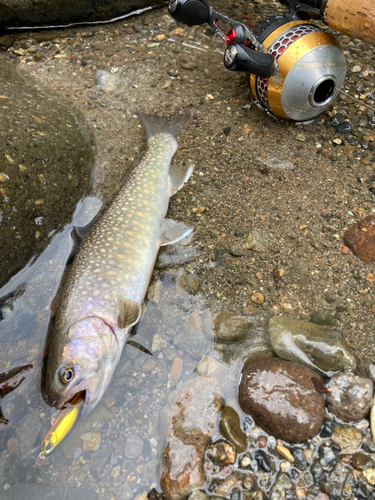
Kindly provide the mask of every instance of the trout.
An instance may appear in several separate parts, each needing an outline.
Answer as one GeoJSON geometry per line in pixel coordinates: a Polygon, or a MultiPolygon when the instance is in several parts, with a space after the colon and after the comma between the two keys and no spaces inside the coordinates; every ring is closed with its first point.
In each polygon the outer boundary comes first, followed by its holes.
{"type": "Polygon", "coordinates": [[[82,238],[77,253],[65,272],[56,297],[51,305],[51,316],[42,383],[43,396],[50,405],[62,409],[76,394],[84,391],[83,418],[98,404],[110,381],[128,338],[131,327],[139,321],[142,305],[151,277],[159,247],[177,242],[192,232],[192,228],[182,223],[165,218],[171,196],[183,186],[190,176],[194,166],[171,166],[171,160],[178,147],[177,136],[180,128],[190,122],[192,115],[188,109],[181,114],[166,118],[143,114],[139,115],[147,137],[147,150],[144,158],[111,201],[87,231],[76,227],[74,231],[76,238],[82,238]]]}

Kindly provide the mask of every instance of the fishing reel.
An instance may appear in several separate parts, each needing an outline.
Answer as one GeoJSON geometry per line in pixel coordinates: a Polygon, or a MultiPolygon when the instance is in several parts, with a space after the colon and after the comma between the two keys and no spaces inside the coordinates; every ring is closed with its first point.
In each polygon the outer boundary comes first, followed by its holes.
{"type": "Polygon", "coordinates": [[[231,71],[238,71],[246,73],[251,95],[257,106],[276,118],[300,122],[312,120],[329,107],[338,95],[343,84],[346,72],[346,61],[339,41],[332,35],[323,31],[318,27],[311,23],[310,18],[322,19],[320,0],[307,0],[311,5],[303,4],[294,0],[283,0],[289,7],[288,13],[265,19],[252,31],[244,24],[233,20],[217,12],[203,0],[170,0],[168,9],[171,16],[178,22],[191,26],[207,23],[227,45],[224,55],[224,66],[231,71]],[[218,23],[229,25],[229,30],[225,31],[218,23]]]}

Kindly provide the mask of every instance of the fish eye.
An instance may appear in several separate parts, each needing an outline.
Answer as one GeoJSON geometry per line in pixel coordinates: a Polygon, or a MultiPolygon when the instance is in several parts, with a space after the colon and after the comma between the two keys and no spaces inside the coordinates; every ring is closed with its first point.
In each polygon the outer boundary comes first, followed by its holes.
{"type": "Polygon", "coordinates": [[[72,367],[68,366],[69,367],[62,367],[59,374],[61,381],[65,384],[67,384],[73,379],[74,375],[74,371],[72,367]]]}

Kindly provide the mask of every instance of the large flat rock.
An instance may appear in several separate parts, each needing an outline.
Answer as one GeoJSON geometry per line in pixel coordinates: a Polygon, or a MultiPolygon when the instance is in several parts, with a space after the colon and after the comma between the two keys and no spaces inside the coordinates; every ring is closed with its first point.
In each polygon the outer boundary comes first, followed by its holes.
{"type": "Polygon", "coordinates": [[[76,205],[88,188],[94,158],[90,131],[81,113],[59,100],[50,96],[19,73],[14,66],[0,59],[0,140],[1,144],[0,159],[0,251],[2,258],[0,273],[0,288],[34,256],[39,254],[50,241],[51,233],[60,230],[70,220],[76,205]]]}

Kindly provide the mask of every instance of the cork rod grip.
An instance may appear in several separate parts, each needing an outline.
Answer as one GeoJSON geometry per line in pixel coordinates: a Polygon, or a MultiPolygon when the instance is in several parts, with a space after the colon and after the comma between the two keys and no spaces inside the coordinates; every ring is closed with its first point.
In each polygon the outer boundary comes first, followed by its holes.
{"type": "Polygon", "coordinates": [[[324,19],[327,25],[334,29],[352,37],[358,38],[375,46],[375,0],[328,0],[324,13],[324,19]]]}

